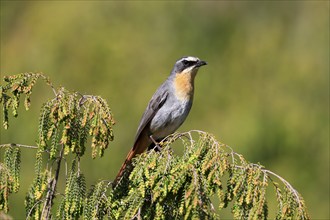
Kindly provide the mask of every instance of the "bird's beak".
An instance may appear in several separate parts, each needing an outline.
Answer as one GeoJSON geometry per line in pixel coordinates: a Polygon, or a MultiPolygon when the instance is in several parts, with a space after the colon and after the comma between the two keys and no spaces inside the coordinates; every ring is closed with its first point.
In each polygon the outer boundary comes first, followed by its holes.
{"type": "Polygon", "coordinates": [[[199,67],[205,65],[207,65],[207,62],[201,60],[197,62],[195,66],[195,67],[199,67]]]}

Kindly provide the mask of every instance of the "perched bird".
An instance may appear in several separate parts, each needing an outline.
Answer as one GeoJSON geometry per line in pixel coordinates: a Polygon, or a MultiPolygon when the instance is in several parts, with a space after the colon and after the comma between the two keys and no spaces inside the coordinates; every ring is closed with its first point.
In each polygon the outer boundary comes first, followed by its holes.
{"type": "Polygon", "coordinates": [[[157,90],[152,97],[143,115],[138,128],[137,131],[133,147],[129,152],[113,183],[113,187],[115,187],[121,178],[126,167],[131,164],[132,158],[139,154],[143,153],[146,149],[150,150],[155,148],[155,151],[159,147],[157,143],[167,136],[175,132],[185,120],[192,106],[194,91],[194,80],[200,66],[208,64],[196,57],[188,56],[180,59],[176,62],[169,76],[166,80],[157,90]]]}

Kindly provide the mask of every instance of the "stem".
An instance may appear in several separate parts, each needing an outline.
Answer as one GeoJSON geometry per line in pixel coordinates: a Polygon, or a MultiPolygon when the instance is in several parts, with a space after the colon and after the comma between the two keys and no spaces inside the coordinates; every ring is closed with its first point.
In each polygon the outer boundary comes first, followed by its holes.
{"type": "Polygon", "coordinates": [[[42,213],[42,219],[50,219],[51,211],[53,200],[55,196],[55,192],[59,176],[60,168],[63,157],[64,145],[62,145],[62,149],[61,149],[59,157],[57,160],[57,165],[54,179],[50,182],[50,186],[51,186],[47,193],[46,198],[46,199],[42,213]]]}
{"type": "Polygon", "coordinates": [[[302,207],[301,202],[302,204],[300,197],[298,193],[292,186],[292,185],[283,178],[277,174],[269,170],[263,169],[262,170],[266,173],[268,173],[276,177],[281,180],[288,189],[290,189],[290,190],[294,195],[295,196],[297,201],[298,201],[299,209],[303,208],[302,207]]]}
{"type": "Polygon", "coordinates": [[[36,206],[44,200],[40,200],[36,202],[29,211],[28,216],[27,214],[26,220],[30,219],[30,216],[32,212],[35,207],[36,206]]]}
{"type": "Polygon", "coordinates": [[[46,81],[46,82],[51,88],[55,96],[57,96],[57,94],[56,90],[53,85],[49,78],[44,75],[43,74],[41,71],[40,73],[36,73],[39,74],[41,76],[44,81],[46,81]]]}
{"type": "Polygon", "coordinates": [[[1,143],[0,148],[5,147],[22,147],[27,148],[38,149],[38,147],[36,146],[25,145],[21,144],[10,143],[8,144],[2,144],[1,143]]]}

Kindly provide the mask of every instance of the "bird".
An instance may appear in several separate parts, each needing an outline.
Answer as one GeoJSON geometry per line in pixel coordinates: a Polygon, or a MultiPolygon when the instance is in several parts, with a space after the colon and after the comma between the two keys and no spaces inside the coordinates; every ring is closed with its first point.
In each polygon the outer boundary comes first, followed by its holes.
{"type": "Polygon", "coordinates": [[[207,65],[208,63],[196,57],[190,56],[186,56],[177,60],[169,76],[160,86],[153,95],[147,106],[145,111],[142,116],[136,134],[133,146],[127,155],[126,159],[122,165],[113,183],[113,187],[115,188],[121,179],[125,171],[131,164],[132,159],[137,155],[143,153],[146,149],[159,151],[159,147],[158,143],[167,136],[175,132],[183,123],[187,117],[193,104],[194,88],[194,82],[196,74],[201,66],[207,65]]]}

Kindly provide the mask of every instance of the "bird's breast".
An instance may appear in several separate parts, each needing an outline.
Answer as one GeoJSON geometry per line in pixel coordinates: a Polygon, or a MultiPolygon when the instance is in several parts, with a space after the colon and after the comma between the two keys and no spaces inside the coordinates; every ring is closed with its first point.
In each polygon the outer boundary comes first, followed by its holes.
{"type": "Polygon", "coordinates": [[[177,98],[182,101],[188,100],[192,98],[194,90],[194,77],[192,74],[188,73],[180,73],[175,76],[173,86],[174,84],[174,93],[177,98]]]}

